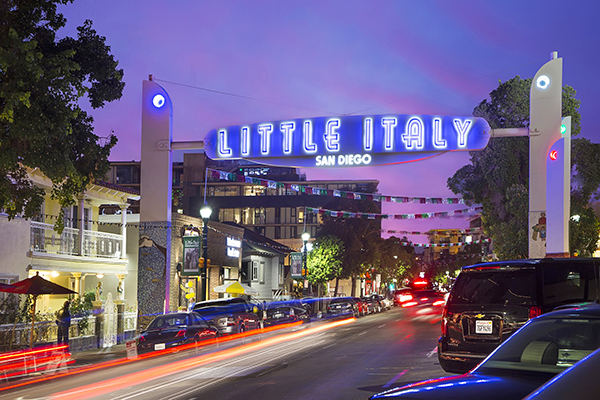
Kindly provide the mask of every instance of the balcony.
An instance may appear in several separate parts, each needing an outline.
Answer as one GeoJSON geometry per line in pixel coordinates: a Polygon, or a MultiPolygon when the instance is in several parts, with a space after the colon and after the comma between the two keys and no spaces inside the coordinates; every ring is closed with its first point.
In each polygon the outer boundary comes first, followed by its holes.
{"type": "Polygon", "coordinates": [[[83,239],[80,244],[80,230],[72,228],[65,228],[60,236],[55,230],[54,232],[54,225],[31,221],[30,251],[71,256],[79,256],[94,257],[108,259],[116,259],[120,258],[122,253],[123,235],[87,230],[83,230],[83,239]]]}

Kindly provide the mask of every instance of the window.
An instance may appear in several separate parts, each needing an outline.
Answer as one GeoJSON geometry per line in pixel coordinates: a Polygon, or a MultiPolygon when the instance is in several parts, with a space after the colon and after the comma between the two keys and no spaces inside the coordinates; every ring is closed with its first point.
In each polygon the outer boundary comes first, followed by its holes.
{"type": "Polygon", "coordinates": [[[280,224],[281,222],[281,209],[280,207],[276,207],[275,210],[275,222],[276,224],[280,224]]]}
{"type": "Polygon", "coordinates": [[[252,281],[258,281],[259,277],[259,264],[257,261],[253,261],[252,264],[252,281]]]}
{"type": "Polygon", "coordinates": [[[296,226],[291,226],[291,233],[290,235],[292,239],[294,239],[299,238],[298,231],[298,227],[296,226]]]}
{"type": "Polygon", "coordinates": [[[291,223],[296,223],[296,219],[297,209],[294,207],[293,206],[290,210],[291,218],[291,223]]]}
{"type": "MultiPolygon", "coordinates": [[[[14,275],[0,274],[0,283],[5,284],[12,284],[18,281],[18,276],[14,275]]],[[[7,296],[11,294],[4,292],[0,292],[0,301],[4,301],[7,297],[7,296]]],[[[18,306],[18,296],[14,295],[13,298],[16,302],[16,306],[18,306]]]]}
{"type": "Polygon", "coordinates": [[[274,238],[277,239],[281,239],[281,228],[280,226],[276,226],[275,229],[275,233],[274,238]]]}

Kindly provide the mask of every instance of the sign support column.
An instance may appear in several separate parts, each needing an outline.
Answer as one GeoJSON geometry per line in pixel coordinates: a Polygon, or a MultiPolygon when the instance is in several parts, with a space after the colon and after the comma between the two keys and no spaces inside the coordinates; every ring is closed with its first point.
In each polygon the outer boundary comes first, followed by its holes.
{"type": "Polygon", "coordinates": [[[546,197],[547,175],[547,159],[552,145],[562,137],[560,132],[562,108],[562,59],[558,57],[557,52],[552,52],[552,60],[543,65],[534,77],[530,91],[530,126],[529,130],[530,142],[529,148],[530,152],[529,203],[529,258],[542,258],[546,257],[547,218],[546,197]]]}

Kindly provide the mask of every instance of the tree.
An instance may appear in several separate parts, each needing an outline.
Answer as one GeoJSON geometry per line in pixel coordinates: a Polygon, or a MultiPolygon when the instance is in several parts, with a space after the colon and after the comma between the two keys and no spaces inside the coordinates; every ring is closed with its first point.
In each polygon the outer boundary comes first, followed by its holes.
{"type": "MultiPolygon", "coordinates": [[[[528,256],[528,235],[529,141],[527,137],[508,137],[504,138],[491,138],[487,147],[479,152],[471,152],[471,164],[460,168],[448,181],[448,186],[455,194],[461,194],[468,204],[477,203],[483,206],[482,219],[484,232],[494,240],[494,249],[500,259],[524,258],[528,256]]],[[[490,101],[484,99],[474,110],[473,115],[485,118],[492,128],[510,128],[527,127],[529,123],[529,93],[532,79],[522,79],[518,76],[501,84],[490,95],[490,101]]],[[[586,151],[586,143],[574,138],[572,163],[578,173],[580,191],[580,198],[574,202],[578,204],[588,204],[592,192],[596,192],[600,183],[600,163],[593,161],[595,155],[586,151]]],[[[580,115],[578,111],[580,101],[575,98],[576,90],[566,85],[563,89],[562,110],[563,116],[572,116],[572,136],[580,134],[580,115]]]]}
{"type": "MultiPolygon", "coordinates": [[[[93,119],[80,106],[80,101],[86,99],[93,109],[101,107],[106,103],[121,98],[123,87],[123,69],[117,69],[118,63],[110,53],[110,47],[105,44],[105,38],[97,34],[89,20],[78,28],[78,37],[57,40],[57,31],[66,25],[65,17],[57,11],[57,4],[69,4],[73,0],[5,0],[0,5],[0,207],[12,218],[18,215],[30,218],[38,214],[44,198],[43,190],[34,186],[27,175],[27,168],[39,168],[52,182],[52,196],[64,206],[74,204],[76,196],[97,179],[103,178],[109,169],[108,155],[118,140],[110,134],[104,143],[100,143],[100,138],[93,133],[93,119]]],[[[63,229],[62,212],[56,225],[58,229],[63,229]]]]}
{"type": "Polygon", "coordinates": [[[381,274],[382,282],[386,286],[390,284],[394,281],[398,283],[408,276],[413,259],[414,247],[408,246],[409,240],[405,237],[401,239],[393,236],[389,238],[381,240],[379,248],[381,262],[377,270],[381,274]]]}
{"type": "MultiPolygon", "coordinates": [[[[352,278],[352,296],[356,294],[356,279],[364,274],[367,270],[378,264],[377,259],[377,241],[381,239],[380,235],[381,229],[381,221],[376,219],[350,218],[344,218],[325,216],[316,236],[317,239],[328,235],[334,235],[341,239],[344,245],[345,251],[342,258],[342,266],[341,279],[352,278]]],[[[339,211],[370,213],[380,213],[380,208],[371,200],[351,200],[343,198],[335,198],[326,204],[324,208],[339,211]]],[[[374,187],[368,187],[368,193],[376,192],[374,187]]],[[[337,280],[336,282],[336,294],[337,292],[337,280]]]]}
{"type": "Polygon", "coordinates": [[[322,284],[336,278],[341,274],[342,268],[342,256],[345,250],[344,245],[341,239],[333,235],[327,235],[316,240],[313,244],[313,248],[308,254],[307,262],[308,270],[308,279],[311,284],[322,284]]]}

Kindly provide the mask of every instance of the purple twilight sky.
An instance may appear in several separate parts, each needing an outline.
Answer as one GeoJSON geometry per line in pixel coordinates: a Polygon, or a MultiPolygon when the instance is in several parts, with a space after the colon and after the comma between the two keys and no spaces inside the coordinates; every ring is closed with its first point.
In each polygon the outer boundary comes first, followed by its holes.
{"type": "MultiPolygon", "coordinates": [[[[517,75],[529,79],[557,51],[563,59],[563,83],[574,87],[581,102],[582,136],[600,143],[600,80],[597,75],[600,70],[600,2],[584,0],[493,0],[315,0],[307,1],[255,0],[213,1],[199,0],[155,1],[75,0],[74,4],[59,7],[67,19],[67,27],[58,33],[73,36],[85,19],[92,19],[94,28],[106,39],[125,74],[126,85],[122,99],[92,112],[96,134],[103,137],[112,132],[120,139],[110,158],[114,161],[140,160],[142,82],[151,74],[168,92],[174,105],[173,140],[202,140],[209,130],[219,127],[282,119],[324,116],[375,114],[433,114],[466,116],[502,82],[517,75]]],[[[382,167],[342,169],[304,169],[308,179],[379,179],[381,195],[421,197],[455,197],[446,186],[446,179],[469,161],[467,152],[442,155],[425,161],[382,167]]],[[[422,220],[383,221],[384,230],[425,231],[432,228],[463,228],[469,226],[463,218],[422,220]]],[[[400,204],[383,203],[383,213],[392,214],[444,211],[465,206],[400,204]]],[[[414,236],[415,243],[426,243],[425,236],[414,236]]]]}

